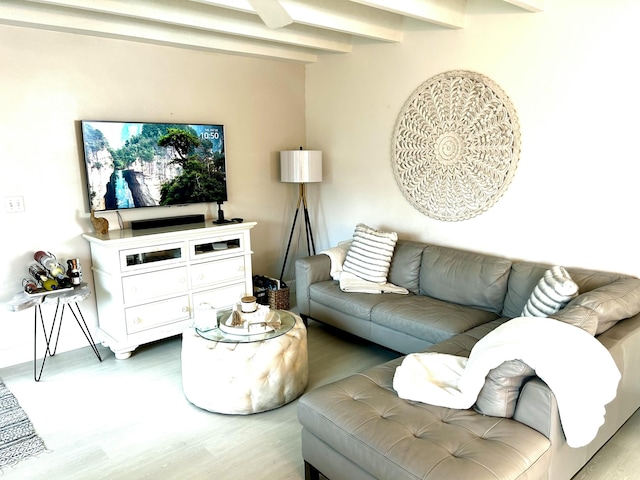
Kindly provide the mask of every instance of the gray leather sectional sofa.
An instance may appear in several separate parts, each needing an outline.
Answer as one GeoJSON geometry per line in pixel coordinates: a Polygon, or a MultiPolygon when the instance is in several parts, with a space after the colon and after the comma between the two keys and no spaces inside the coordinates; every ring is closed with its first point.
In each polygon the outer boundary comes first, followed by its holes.
{"type": "MultiPolygon", "coordinates": [[[[308,479],[317,478],[319,472],[330,479],[412,479],[445,480],[570,479],[640,406],[640,280],[627,275],[567,267],[581,294],[553,317],[589,331],[609,350],[621,374],[616,398],[606,406],[605,422],[592,442],[580,448],[570,448],[565,439],[554,394],[536,374],[500,376],[497,369],[490,372],[482,391],[495,395],[505,391],[515,403],[512,413],[504,416],[482,415],[477,407],[460,411],[399,398],[393,388],[393,377],[400,358],[306,393],[299,401],[298,416],[302,426],[302,450],[308,479]]],[[[388,281],[408,289],[410,295],[344,293],[330,276],[330,258],[321,254],[296,261],[297,304],[301,314],[402,353],[432,351],[467,356],[477,341],[499,325],[519,315],[537,283],[550,266],[426,244],[399,240],[393,257],[388,281]]]]}

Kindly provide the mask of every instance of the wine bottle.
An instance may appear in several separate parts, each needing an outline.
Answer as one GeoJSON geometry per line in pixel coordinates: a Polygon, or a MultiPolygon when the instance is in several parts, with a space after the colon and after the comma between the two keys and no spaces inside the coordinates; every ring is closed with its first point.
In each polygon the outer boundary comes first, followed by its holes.
{"type": "Polygon", "coordinates": [[[79,259],[70,259],[66,261],[68,265],[67,274],[70,280],[72,285],[76,286],[82,284],[82,270],[79,259]]]}
{"type": "Polygon", "coordinates": [[[38,283],[42,283],[44,281],[48,278],[48,276],[45,270],[38,264],[33,264],[29,266],[28,270],[31,275],[38,283]]]}
{"type": "Polygon", "coordinates": [[[53,278],[60,278],[64,276],[65,272],[64,267],[57,261],[56,257],[52,253],[43,251],[38,251],[34,253],[34,259],[47,270],[48,270],[53,278]]]}
{"type": "Polygon", "coordinates": [[[38,264],[33,263],[29,268],[29,272],[36,281],[46,290],[56,290],[58,287],[58,283],[56,279],[51,278],[43,268],[38,264]]]}
{"type": "Polygon", "coordinates": [[[46,280],[42,282],[42,287],[46,290],[52,291],[58,289],[58,281],[52,278],[47,278],[46,280]]]}
{"type": "Polygon", "coordinates": [[[36,292],[38,288],[37,284],[32,280],[30,279],[24,278],[22,281],[23,290],[27,293],[31,294],[36,292]]]}

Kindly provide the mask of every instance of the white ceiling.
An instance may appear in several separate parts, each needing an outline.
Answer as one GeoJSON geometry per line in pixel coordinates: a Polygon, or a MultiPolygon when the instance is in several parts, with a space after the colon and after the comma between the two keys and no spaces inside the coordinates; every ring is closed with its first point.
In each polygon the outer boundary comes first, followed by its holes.
{"type": "MultiPolygon", "coordinates": [[[[180,48],[238,54],[308,63],[316,62],[320,55],[350,53],[354,39],[362,38],[372,42],[401,42],[403,20],[409,17],[427,25],[456,29],[464,28],[466,15],[466,0],[1,0],[0,5],[0,24],[20,26],[141,42],[174,46],[180,48]]],[[[525,12],[542,12],[544,0],[485,0],[511,5],[525,12]]]]}

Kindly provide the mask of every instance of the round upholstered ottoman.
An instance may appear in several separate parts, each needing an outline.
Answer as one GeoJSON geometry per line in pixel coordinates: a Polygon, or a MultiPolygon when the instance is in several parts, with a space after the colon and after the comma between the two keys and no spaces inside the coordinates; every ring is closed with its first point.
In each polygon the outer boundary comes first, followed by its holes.
{"type": "Polygon", "coordinates": [[[290,315],[289,321],[293,321],[293,327],[281,335],[264,340],[253,341],[245,339],[235,342],[227,338],[217,341],[204,338],[198,334],[194,328],[189,328],[182,334],[182,374],[183,390],[186,397],[193,404],[208,411],[229,414],[248,414],[262,412],[279,407],[292,401],[303,393],[308,383],[308,358],[306,328],[300,318],[292,313],[281,311],[282,317],[290,315]]]}

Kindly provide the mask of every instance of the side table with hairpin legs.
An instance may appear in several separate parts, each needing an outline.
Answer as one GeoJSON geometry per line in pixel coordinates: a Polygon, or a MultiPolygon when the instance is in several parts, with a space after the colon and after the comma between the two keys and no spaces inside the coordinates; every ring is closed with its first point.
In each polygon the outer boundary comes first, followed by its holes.
{"type": "Polygon", "coordinates": [[[37,296],[32,296],[22,292],[17,293],[7,304],[7,309],[14,312],[20,311],[34,307],[34,378],[36,382],[40,381],[47,357],[55,355],[57,349],[65,308],[71,312],[89,344],[99,361],[103,361],[80,309],[78,303],[88,297],[91,293],[86,282],[74,288],[59,292],[53,291],[37,296]],[[40,324],[45,342],[45,349],[39,371],[37,367],[37,352],[38,324],[40,324]],[[42,305],[56,305],[51,326],[47,329],[42,312],[42,305]],[[55,335],[55,343],[51,344],[55,335]]]}

